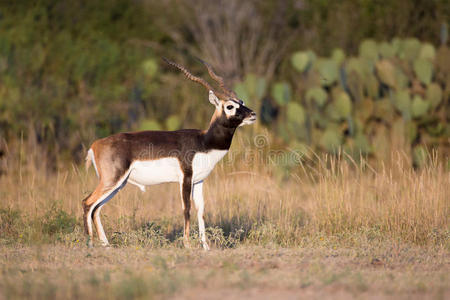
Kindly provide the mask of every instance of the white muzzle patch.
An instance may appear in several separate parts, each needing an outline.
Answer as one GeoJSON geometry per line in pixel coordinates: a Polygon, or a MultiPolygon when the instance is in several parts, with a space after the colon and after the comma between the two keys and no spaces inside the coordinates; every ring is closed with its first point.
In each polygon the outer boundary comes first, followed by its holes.
{"type": "Polygon", "coordinates": [[[239,126],[248,125],[252,124],[256,121],[256,117],[250,116],[252,117],[245,118],[239,126]]]}

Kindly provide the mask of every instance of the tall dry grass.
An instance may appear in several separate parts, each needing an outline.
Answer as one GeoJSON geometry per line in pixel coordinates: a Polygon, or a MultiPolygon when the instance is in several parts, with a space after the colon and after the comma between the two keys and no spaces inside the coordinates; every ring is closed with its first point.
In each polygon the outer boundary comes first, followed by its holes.
{"type": "MultiPolygon", "coordinates": [[[[437,159],[437,155],[430,154],[428,163],[421,171],[411,168],[406,154],[393,152],[391,163],[368,163],[363,157],[357,162],[345,153],[332,156],[311,154],[288,164],[282,161],[287,156],[275,157],[289,152],[272,152],[267,144],[262,152],[241,139],[233,147],[227,158],[218,164],[213,172],[205,182],[206,222],[210,235],[219,229],[225,237],[231,236],[242,242],[261,244],[272,243],[284,246],[294,246],[317,239],[334,239],[357,243],[359,238],[370,239],[392,239],[424,245],[442,245],[449,248],[450,224],[450,174],[447,168],[448,160],[437,159]]],[[[16,211],[21,215],[24,226],[32,227],[49,217],[50,208],[58,207],[62,211],[77,218],[77,235],[82,236],[81,223],[81,200],[94,189],[97,181],[93,171],[86,172],[82,166],[70,165],[55,171],[46,170],[44,159],[36,160],[36,153],[29,160],[23,149],[14,154],[11,150],[3,162],[4,173],[0,178],[0,207],[5,211],[16,211]]],[[[182,223],[181,202],[176,183],[149,187],[144,194],[134,185],[128,185],[106,205],[101,214],[107,229],[107,235],[111,237],[114,233],[132,231],[152,222],[161,228],[164,235],[181,234],[182,223]]],[[[192,220],[196,223],[194,209],[192,220]]],[[[4,215],[2,222],[9,222],[4,215]]]]}

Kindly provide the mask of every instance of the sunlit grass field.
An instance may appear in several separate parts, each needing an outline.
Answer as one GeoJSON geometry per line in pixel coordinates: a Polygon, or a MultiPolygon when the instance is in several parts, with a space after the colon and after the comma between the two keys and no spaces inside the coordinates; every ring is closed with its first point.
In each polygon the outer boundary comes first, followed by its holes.
{"type": "Polygon", "coordinates": [[[288,298],[347,298],[352,297],[393,298],[445,298],[450,296],[450,222],[450,175],[447,162],[431,152],[426,166],[420,170],[414,170],[404,152],[392,153],[390,163],[373,162],[363,157],[356,159],[344,153],[324,156],[311,153],[303,157],[286,158],[290,151],[272,152],[267,147],[251,153],[240,140],[224,161],[219,163],[205,182],[206,220],[208,238],[213,251],[207,253],[203,251],[197,238],[195,209],[192,210],[192,249],[184,249],[182,245],[182,217],[179,190],[176,184],[152,186],[144,194],[136,186],[128,185],[103,208],[102,218],[112,249],[102,249],[98,242],[94,249],[86,248],[82,225],[81,200],[94,189],[97,182],[94,172],[75,165],[51,171],[44,169],[45,161],[37,159],[40,153],[9,155],[3,163],[4,174],[0,178],[0,299],[21,298],[166,298],[272,298],[278,295],[288,298]]]}

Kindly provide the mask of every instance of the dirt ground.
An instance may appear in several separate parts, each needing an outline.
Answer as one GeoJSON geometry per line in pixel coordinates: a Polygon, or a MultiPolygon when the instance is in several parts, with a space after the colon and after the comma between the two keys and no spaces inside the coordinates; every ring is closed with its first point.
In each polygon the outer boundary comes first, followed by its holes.
{"type": "Polygon", "coordinates": [[[357,248],[280,248],[241,246],[234,249],[217,249],[207,252],[197,249],[190,250],[177,248],[149,249],[130,247],[88,249],[82,245],[72,247],[60,245],[26,247],[4,246],[0,247],[0,299],[26,298],[31,299],[131,299],[225,299],[435,299],[450,299],[450,256],[446,249],[425,249],[417,246],[379,245],[357,248]]]}

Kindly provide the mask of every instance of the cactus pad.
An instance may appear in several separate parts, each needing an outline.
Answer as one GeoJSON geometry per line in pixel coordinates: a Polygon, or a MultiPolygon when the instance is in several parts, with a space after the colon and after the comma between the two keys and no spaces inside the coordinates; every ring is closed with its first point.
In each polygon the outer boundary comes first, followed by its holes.
{"type": "Polygon", "coordinates": [[[285,82],[277,82],[279,83],[275,83],[272,87],[272,91],[271,95],[279,105],[284,105],[288,103],[291,99],[292,93],[291,88],[289,84],[285,82]]]}
{"type": "Polygon", "coordinates": [[[424,100],[418,95],[416,95],[412,101],[411,107],[411,111],[412,117],[417,118],[423,117],[428,111],[430,107],[430,102],[428,102],[424,100]]]}
{"type": "Polygon", "coordinates": [[[310,103],[313,101],[320,107],[323,107],[325,104],[327,100],[328,96],[325,90],[319,87],[315,87],[307,90],[305,97],[307,102],[310,103]]]}
{"type": "Polygon", "coordinates": [[[417,77],[423,84],[427,85],[431,83],[433,72],[433,66],[432,62],[426,59],[422,59],[420,58],[415,60],[413,65],[414,71],[417,77]]]}
{"type": "Polygon", "coordinates": [[[298,51],[293,54],[291,58],[291,62],[295,69],[300,72],[302,73],[304,72],[310,67],[311,63],[311,58],[307,51],[298,51]]]}

